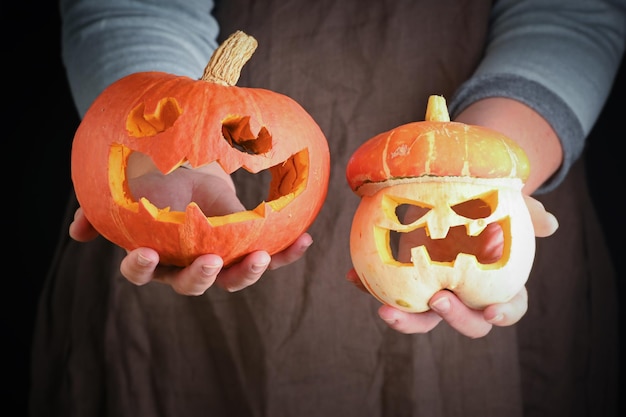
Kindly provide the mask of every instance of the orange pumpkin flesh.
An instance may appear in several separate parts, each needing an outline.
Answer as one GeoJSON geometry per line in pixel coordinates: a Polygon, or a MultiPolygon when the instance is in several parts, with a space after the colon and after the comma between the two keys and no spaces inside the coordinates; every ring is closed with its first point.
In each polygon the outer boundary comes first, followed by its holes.
{"type": "Polygon", "coordinates": [[[72,178],[77,198],[87,218],[104,237],[124,248],[151,247],[159,252],[162,263],[185,266],[201,254],[212,253],[222,256],[227,266],[254,250],[265,250],[273,254],[287,247],[314,222],[326,196],[329,176],[329,152],[326,140],[319,127],[305,110],[289,97],[267,90],[235,86],[241,68],[256,46],[256,40],[238,31],[217,49],[201,80],[157,72],[134,73],[111,85],[92,104],[76,132],[72,150],[72,178]],[[135,199],[128,185],[127,171],[132,153],[147,155],[162,173],[167,174],[184,164],[199,167],[216,161],[229,174],[241,168],[255,174],[268,170],[272,177],[266,201],[252,209],[221,216],[206,216],[193,201],[182,212],[165,207],[157,207],[145,198],[135,199]]]}
{"type": "Polygon", "coordinates": [[[443,97],[430,96],[425,121],[406,124],[373,137],[356,150],[349,161],[346,170],[347,181],[361,200],[353,219],[350,242],[353,265],[365,287],[381,302],[409,312],[428,311],[428,300],[440,289],[450,289],[468,306],[479,309],[490,304],[509,301],[525,285],[534,256],[534,231],[520,190],[530,171],[528,160],[522,149],[506,137],[489,129],[450,121],[443,97]],[[392,238],[394,234],[419,234],[423,243],[409,249],[410,259],[400,259],[393,249],[392,238]],[[501,246],[493,259],[481,254],[490,252],[488,235],[492,233],[501,235],[501,246]],[[409,220],[401,218],[398,209],[402,206],[410,206],[418,214],[409,220]]]}

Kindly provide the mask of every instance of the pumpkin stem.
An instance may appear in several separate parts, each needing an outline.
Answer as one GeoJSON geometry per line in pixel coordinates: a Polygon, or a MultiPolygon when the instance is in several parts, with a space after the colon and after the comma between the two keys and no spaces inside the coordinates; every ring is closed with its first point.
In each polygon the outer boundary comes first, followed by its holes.
{"type": "Polygon", "coordinates": [[[236,31],[227,38],[214,52],[204,70],[202,80],[227,86],[235,86],[240,76],[241,70],[250,58],[256,49],[258,44],[257,40],[253,37],[241,31],[236,31]]]}
{"type": "Polygon", "coordinates": [[[425,119],[427,121],[434,121],[449,122],[450,120],[449,113],[447,107],[445,98],[443,96],[431,95],[428,100],[425,119]]]}

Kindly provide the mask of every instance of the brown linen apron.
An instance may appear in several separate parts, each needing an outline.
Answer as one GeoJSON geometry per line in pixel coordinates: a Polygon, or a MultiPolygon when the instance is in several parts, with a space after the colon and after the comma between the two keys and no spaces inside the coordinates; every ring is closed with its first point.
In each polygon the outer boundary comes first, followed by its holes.
{"type": "MultiPolygon", "coordinates": [[[[221,28],[221,40],[239,28],[259,39],[259,47],[243,71],[238,85],[267,88],[291,96],[310,112],[328,137],[332,164],[328,199],[310,231],[315,241],[303,260],[265,275],[258,284],[234,294],[213,287],[200,297],[178,296],[170,287],[156,283],[137,288],[118,274],[123,251],[101,239],[82,245],[65,238],[43,294],[34,350],[33,415],[94,416],[261,416],[280,417],[391,416],[485,416],[609,416],[614,411],[616,367],[616,314],[613,279],[584,184],[583,166],[579,162],[559,189],[540,198],[558,217],[562,228],[553,237],[538,240],[537,261],[528,285],[530,297],[529,312],[517,326],[494,329],[488,336],[474,341],[453,331],[444,323],[426,335],[403,335],[389,329],[377,316],[378,302],[343,279],[350,267],[349,246],[350,221],[359,201],[345,182],[345,164],[354,150],[367,138],[401,124],[424,119],[427,96],[438,93],[450,98],[459,84],[470,76],[482,54],[490,2],[442,0],[436,1],[238,1],[220,2],[216,12],[221,28]]],[[[234,175],[243,201],[262,201],[266,196],[263,181],[234,175]]],[[[68,221],[76,206],[71,202],[68,221]]]]}

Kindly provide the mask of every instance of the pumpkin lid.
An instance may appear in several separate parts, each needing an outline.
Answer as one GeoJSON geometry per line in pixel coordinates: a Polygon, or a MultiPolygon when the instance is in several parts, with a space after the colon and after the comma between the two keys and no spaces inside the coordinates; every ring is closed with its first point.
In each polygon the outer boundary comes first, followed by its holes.
{"type": "Polygon", "coordinates": [[[429,176],[436,177],[505,178],[518,178],[524,181],[528,178],[530,168],[528,158],[524,152],[515,142],[499,132],[479,126],[450,121],[444,97],[438,96],[430,96],[426,113],[425,121],[408,123],[379,134],[362,144],[353,154],[347,164],[346,175],[349,184],[356,193],[363,184],[383,182],[394,179],[404,179],[429,176]]]}

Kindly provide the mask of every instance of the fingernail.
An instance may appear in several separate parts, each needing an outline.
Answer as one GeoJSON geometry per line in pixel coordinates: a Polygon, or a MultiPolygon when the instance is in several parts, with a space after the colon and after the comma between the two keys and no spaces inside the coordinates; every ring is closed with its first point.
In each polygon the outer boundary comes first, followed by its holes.
{"type": "Polygon", "coordinates": [[[504,315],[500,313],[491,318],[486,317],[486,321],[493,324],[498,323],[502,321],[504,317],[504,315]]]}
{"type": "Polygon", "coordinates": [[[550,212],[551,218],[551,220],[553,228],[554,231],[558,230],[559,226],[558,218],[551,213],[550,212]]]}
{"type": "Polygon", "coordinates": [[[383,321],[389,325],[393,325],[397,323],[397,319],[395,318],[384,318],[383,321]]]}
{"type": "Polygon", "coordinates": [[[448,298],[447,297],[443,297],[438,299],[431,303],[431,308],[437,312],[438,313],[447,313],[450,309],[450,302],[448,298]]]}
{"type": "Polygon", "coordinates": [[[139,254],[137,258],[137,263],[141,266],[149,266],[152,262],[150,259],[146,257],[141,254],[139,254]]]}
{"type": "Polygon", "coordinates": [[[212,276],[218,273],[220,268],[219,266],[213,265],[202,265],[202,272],[207,275],[212,276]]]}
{"type": "Polygon", "coordinates": [[[269,263],[259,263],[257,264],[252,264],[250,270],[251,268],[251,272],[255,273],[259,273],[264,271],[267,268],[268,264],[269,263]]]}

